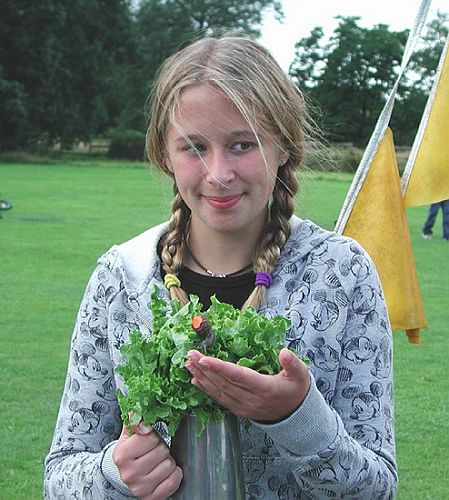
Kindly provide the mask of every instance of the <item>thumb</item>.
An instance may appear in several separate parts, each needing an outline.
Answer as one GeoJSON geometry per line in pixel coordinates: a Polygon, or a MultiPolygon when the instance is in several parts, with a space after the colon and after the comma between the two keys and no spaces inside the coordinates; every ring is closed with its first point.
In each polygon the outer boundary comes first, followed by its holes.
{"type": "Polygon", "coordinates": [[[142,419],[138,425],[134,425],[131,427],[133,432],[134,433],[140,435],[146,435],[152,432],[152,427],[150,426],[145,425],[143,420],[142,419]]]}
{"type": "Polygon", "coordinates": [[[283,348],[279,354],[279,361],[287,376],[292,379],[299,380],[303,379],[304,377],[308,375],[307,365],[299,359],[300,358],[287,348],[283,348]]]}
{"type": "Polygon", "coordinates": [[[121,441],[126,439],[131,436],[131,433],[127,427],[125,423],[124,425],[123,423],[121,433],[119,437],[120,442],[121,441]]]}

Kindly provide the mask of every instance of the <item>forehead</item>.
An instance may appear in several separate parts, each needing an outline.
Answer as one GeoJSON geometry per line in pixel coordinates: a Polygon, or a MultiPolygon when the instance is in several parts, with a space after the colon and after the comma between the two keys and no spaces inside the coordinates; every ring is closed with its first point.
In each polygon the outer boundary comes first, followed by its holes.
{"type": "Polygon", "coordinates": [[[232,101],[222,90],[207,84],[201,84],[188,87],[181,91],[178,101],[173,110],[169,124],[184,127],[190,124],[194,126],[215,127],[220,126],[224,128],[231,126],[237,126],[251,129],[250,125],[237,107],[232,101]]]}

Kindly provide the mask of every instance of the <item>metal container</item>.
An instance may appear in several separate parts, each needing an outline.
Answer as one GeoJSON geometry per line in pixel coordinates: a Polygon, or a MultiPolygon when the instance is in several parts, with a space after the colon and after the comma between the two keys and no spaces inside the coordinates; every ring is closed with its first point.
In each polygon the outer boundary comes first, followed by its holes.
{"type": "Polygon", "coordinates": [[[245,496],[242,458],[240,449],[239,426],[237,417],[228,413],[220,423],[208,423],[202,434],[198,437],[201,426],[199,420],[193,415],[185,416],[171,442],[171,453],[177,463],[183,470],[184,477],[179,489],[171,498],[175,500],[243,500],[245,496]]]}

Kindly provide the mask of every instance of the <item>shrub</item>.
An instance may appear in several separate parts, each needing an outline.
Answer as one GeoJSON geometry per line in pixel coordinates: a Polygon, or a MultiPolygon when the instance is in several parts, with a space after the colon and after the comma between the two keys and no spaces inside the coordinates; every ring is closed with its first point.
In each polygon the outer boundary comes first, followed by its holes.
{"type": "Polygon", "coordinates": [[[108,138],[110,138],[110,145],[108,153],[108,156],[112,158],[123,159],[129,159],[143,161],[145,157],[145,134],[139,131],[124,129],[113,129],[108,134],[108,138]]]}
{"type": "Polygon", "coordinates": [[[305,168],[313,171],[326,172],[345,172],[354,173],[357,169],[363,154],[362,150],[353,147],[327,146],[322,145],[310,148],[306,155],[305,162],[305,168]]]}

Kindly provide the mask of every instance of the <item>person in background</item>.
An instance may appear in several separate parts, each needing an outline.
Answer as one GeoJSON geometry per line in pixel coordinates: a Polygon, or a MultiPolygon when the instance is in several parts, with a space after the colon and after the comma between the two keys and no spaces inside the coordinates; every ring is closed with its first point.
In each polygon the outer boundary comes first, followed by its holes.
{"type": "Polygon", "coordinates": [[[271,377],[191,350],[185,365],[193,384],[240,418],[246,499],[360,498],[393,499],[397,486],[394,431],[392,350],[391,330],[382,289],[373,263],[358,243],[293,214],[298,190],[297,169],[302,165],[310,127],[302,95],[266,49],[251,39],[232,37],[200,39],[165,60],[154,85],[146,146],[150,162],[172,178],[174,195],[169,220],[107,251],[99,260],[85,291],[72,338],[67,378],[51,447],[45,462],[45,498],[69,498],[121,499],[132,497],[155,500],[168,497],[178,490],[184,474],[171,455],[164,423],[151,427],[139,423],[130,434],[122,424],[115,389],[127,390],[113,369],[122,362],[120,350],[134,328],[150,336],[152,319],[147,305],[155,285],[159,286],[164,297],[186,303],[190,294],[197,294],[206,309],[212,295],[238,308],[252,307],[265,316],[285,315],[291,322],[278,358],[283,370],[271,377]],[[312,361],[309,368],[289,350],[295,350],[312,361]]]}
{"type": "Polygon", "coordinates": [[[428,214],[422,230],[422,235],[424,239],[431,239],[433,232],[433,227],[436,221],[439,210],[442,210],[443,239],[449,242],[449,200],[444,200],[439,202],[431,204],[429,207],[428,214]]]}

